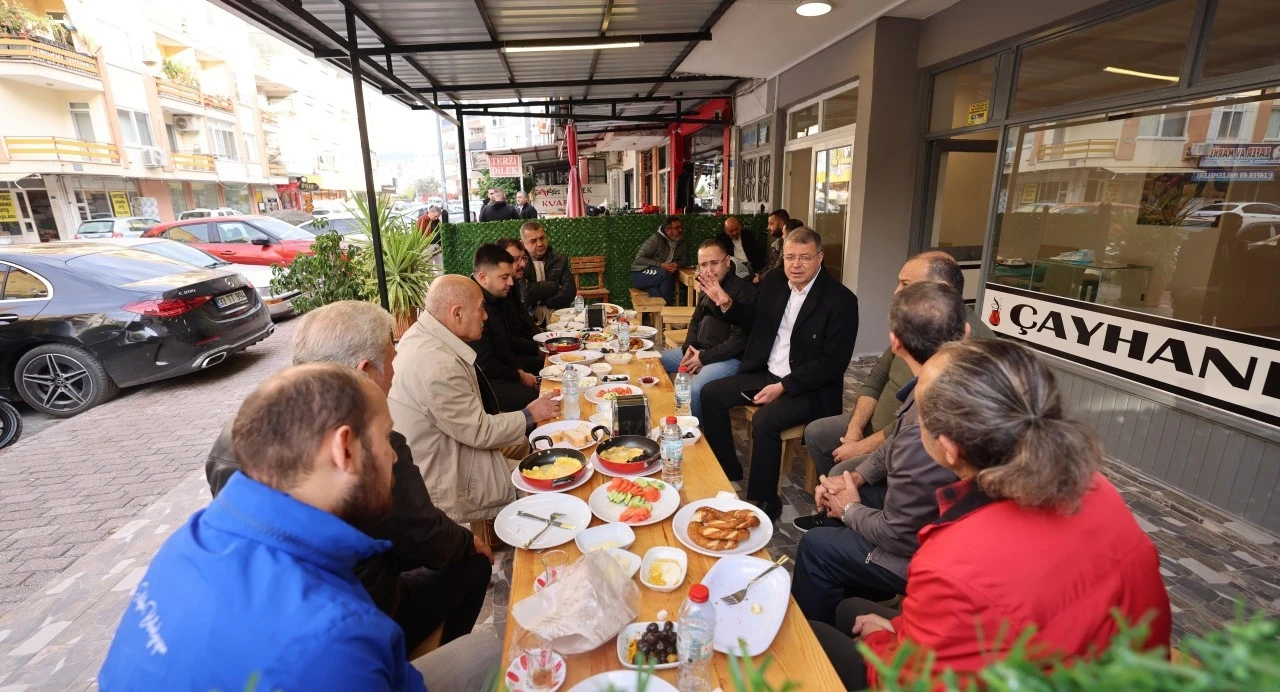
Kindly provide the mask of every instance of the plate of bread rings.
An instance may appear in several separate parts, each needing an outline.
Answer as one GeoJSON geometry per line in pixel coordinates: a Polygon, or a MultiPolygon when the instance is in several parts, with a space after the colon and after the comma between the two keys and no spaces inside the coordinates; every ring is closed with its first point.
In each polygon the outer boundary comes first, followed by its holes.
{"type": "Polygon", "coordinates": [[[695,501],[681,508],[672,519],[675,536],[684,546],[698,553],[714,557],[749,554],[764,548],[772,537],[773,524],[763,510],[737,499],[717,497],[695,501]]]}

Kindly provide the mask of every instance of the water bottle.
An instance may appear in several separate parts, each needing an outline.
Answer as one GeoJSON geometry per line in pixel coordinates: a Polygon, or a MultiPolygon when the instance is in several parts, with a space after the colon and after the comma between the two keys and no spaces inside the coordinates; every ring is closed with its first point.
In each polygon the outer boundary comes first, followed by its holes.
{"type": "Polygon", "coordinates": [[[680,428],[674,416],[667,416],[662,424],[660,437],[663,464],[662,475],[662,480],[673,487],[678,491],[683,488],[683,477],[682,464],[684,444],[680,428]]]}
{"type": "Polygon", "coordinates": [[[691,388],[690,377],[685,366],[679,366],[677,375],[674,382],[675,400],[676,415],[690,415],[691,409],[691,388]]]}
{"type": "Polygon", "coordinates": [[[714,606],[709,601],[709,589],[701,583],[691,585],[686,599],[679,612],[678,620],[677,649],[679,661],[679,671],[677,687],[681,692],[710,692],[717,687],[712,665],[715,619],[714,606]]]}
{"type": "Polygon", "coordinates": [[[585,306],[583,298],[580,294],[576,294],[573,303],[573,310],[576,317],[580,319],[584,319],[585,306]]]}
{"type": "Polygon", "coordinates": [[[566,364],[562,380],[562,416],[564,420],[580,420],[579,386],[579,373],[573,365],[566,364]]]}
{"type": "Polygon", "coordinates": [[[631,336],[629,323],[624,316],[617,323],[615,329],[618,345],[618,352],[626,352],[630,350],[631,336]]]}

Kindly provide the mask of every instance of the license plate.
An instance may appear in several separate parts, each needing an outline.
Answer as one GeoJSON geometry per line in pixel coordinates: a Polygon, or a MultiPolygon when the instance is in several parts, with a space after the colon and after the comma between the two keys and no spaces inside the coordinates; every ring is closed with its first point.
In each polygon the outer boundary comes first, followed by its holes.
{"type": "Polygon", "coordinates": [[[215,297],[216,304],[220,309],[246,302],[247,298],[245,291],[242,290],[215,297]]]}

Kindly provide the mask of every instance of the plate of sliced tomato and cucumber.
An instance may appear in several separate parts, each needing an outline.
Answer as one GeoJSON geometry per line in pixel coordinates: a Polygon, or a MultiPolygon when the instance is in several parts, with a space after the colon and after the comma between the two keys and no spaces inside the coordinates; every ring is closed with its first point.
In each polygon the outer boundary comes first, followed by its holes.
{"type": "Polygon", "coordinates": [[[675,513],[680,504],[680,495],[676,489],[659,480],[646,478],[614,478],[611,482],[600,486],[590,495],[588,503],[594,515],[607,522],[619,522],[635,526],[643,526],[663,521],[675,513]]]}

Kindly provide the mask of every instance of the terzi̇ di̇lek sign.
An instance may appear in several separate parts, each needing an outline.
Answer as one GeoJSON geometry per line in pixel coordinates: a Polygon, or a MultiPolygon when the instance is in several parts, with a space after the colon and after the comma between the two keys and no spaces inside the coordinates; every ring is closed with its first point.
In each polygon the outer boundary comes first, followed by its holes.
{"type": "Polygon", "coordinates": [[[1280,425],[1280,340],[1077,301],[989,283],[985,289],[982,317],[996,333],[1031,344],[1045,352],[1271,425],[1280,425]]]}

